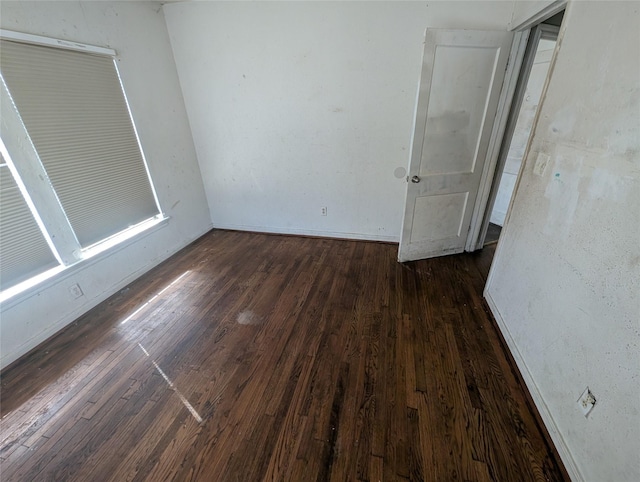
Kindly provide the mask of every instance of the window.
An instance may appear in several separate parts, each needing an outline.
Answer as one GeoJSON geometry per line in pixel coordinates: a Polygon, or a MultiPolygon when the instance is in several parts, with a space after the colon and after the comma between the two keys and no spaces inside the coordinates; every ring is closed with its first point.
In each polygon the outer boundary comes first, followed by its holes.
{"type": "Polygon", "coordinates": [[[2,206],[0,213],[0,255],[2,290],[33,274],[59,264],[68,266],[88,257],[96,246],[133,227],[156,222],[162,218],[115,63],[115,51],[0,30],[0,73],[2,77],[2,122],[3,161],[0,167],[2,206]],[[31,240],[21,244],[20,239],[31,240]]]}
{"type": "Polygon", "coordinates": [[[2,155],[0,167],[0,254],[0,290],[13,285],[39,274],[59,264],[32,214],[3,156],[2,155]]]}

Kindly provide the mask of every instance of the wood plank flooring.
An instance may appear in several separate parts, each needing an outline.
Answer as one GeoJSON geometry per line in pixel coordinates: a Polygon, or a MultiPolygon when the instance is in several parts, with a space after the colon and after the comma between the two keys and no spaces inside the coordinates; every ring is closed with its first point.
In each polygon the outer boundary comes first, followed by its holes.
{"type": "Polygon", "coordinates": [[[293,481],[404,481],[557,481],[565,478],[527,405],[525,395],[504,352],[481,295],[493,251],[401,264],[396,262],[397,246],[389,244],[243,233],[214,230],[103,303],[2,373],[0,459],[1,481],[239,481],[280,480],[293,481]]]}

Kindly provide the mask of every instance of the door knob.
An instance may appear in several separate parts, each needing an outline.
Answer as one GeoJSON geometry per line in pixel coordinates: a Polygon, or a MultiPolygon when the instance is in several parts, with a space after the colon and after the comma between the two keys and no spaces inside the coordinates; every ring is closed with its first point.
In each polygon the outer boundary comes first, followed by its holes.
{"type": "Polygon", "coordinates": [[[419,183],[420,181],[420,177],[416,175],[415,175],[411,177],[411,182],[414,183],[419,183]]]}

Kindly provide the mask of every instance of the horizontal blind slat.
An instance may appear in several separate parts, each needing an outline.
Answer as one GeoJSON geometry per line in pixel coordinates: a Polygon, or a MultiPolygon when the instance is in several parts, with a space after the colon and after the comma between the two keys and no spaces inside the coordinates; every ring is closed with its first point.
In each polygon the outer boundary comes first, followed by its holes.
{"type": "Polygon", "coordinates": [[[85,247],[146,219],[159,213],[117,73],[110,57],[2,40],[0,47],[0,69],[18,110],[79,242],[85,247]]]}
{"type": "Polygon", "coordinates": [[[1,165],[0,170],[0,291],[57,265],[57,262],[36,222],[7,165],[1,165]]]}

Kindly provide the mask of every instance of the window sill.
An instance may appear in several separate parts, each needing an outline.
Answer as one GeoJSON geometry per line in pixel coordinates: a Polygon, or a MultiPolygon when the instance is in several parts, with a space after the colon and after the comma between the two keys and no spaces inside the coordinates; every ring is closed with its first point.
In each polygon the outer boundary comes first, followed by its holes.
{"type": "Polygon", "coordinates": [[[0,310],[4,311],[49,287],[61,282],[96,263],[129,246],[167,225],[170,218],[161,214],[151,219],[117,234],[83,250],[82,259],[68,266],[58,266],[27,280],[0,293],[0,310]]]}

